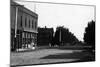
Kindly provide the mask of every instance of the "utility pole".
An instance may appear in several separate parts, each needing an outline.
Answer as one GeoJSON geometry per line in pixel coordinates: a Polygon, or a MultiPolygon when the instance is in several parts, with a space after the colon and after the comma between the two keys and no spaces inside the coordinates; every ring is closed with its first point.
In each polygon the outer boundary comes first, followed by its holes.
{"type": "Polygon", "coordinates": [[[16,17],[15,22],[15,39],[17,35],[17,26],[18,14],[18,10],[19,6],[23,7],[25,5],[14,5],[12,6],[16,6],[16,15],[15,19],[16,17]]]}
{"type": "Polygon", "coordinates": [[[36,12],[36,3],[34,3],[34,12],[36,12]]]}
{"type": "Polygon", "coordinates": [[[15,25],[15,37],[16,39],[17,31],[17,20],[18,16],[17,18],[18,14],[18,7],[16,5],[16,14],[15,25]]]}
{"type": "MultiPolygon", "coordinates": [[[[36,3],[34,3],[34,11],[36,14],[36,3]]],[[[35,50],[37,48],[37,44],[35,44],[35,50]]]]}
{"type": "Polygon", "coordinates": [[[60,30],[60,35],[59,40],[61,45],[61,37],[62,39],[61,34],[61,27],[60,30]]]}

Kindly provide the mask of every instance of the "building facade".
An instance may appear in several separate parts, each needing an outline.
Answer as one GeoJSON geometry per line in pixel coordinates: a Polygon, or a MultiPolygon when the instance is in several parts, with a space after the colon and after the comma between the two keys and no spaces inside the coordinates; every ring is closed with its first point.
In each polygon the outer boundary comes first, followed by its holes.
{"type": "Polygon", "coordinates": [[[38,28],[37,41],[37,46],[48,46],[52,44],[53,35],[54,31],[53,28],[48,28],[44,27],[46,28],[38,28]]]}
{"type": "Polygon", "coordinates": [[[11,16],[11,49],[14,50],[24,48],[31,48],[34,46],[32,44],[36,45],[37,43],[37,24],[38,20],[37,22],[38,18],[38,15],[35,13],[24,7],[24,6],[11,1],[11,14],[10,12],[11,16]]]}

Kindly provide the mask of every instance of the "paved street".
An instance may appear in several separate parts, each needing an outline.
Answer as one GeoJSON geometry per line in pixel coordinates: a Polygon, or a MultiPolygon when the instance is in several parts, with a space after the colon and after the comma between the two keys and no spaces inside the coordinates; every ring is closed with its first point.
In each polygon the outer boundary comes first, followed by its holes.
{"type": "Polygon", "coordinates": [[[40,50],[39,50],[27,52],[12,53],[11,54],[11,65],[24,65],[37,64],[50,63],[65,62],[69,62],[81,60],[79,59],[83,57],[79,55],[82,55],[82,50],[67,50],[53,49],[42,49],[40,50]],[[75,55],[77,56],[74,56],[75,55]]]}

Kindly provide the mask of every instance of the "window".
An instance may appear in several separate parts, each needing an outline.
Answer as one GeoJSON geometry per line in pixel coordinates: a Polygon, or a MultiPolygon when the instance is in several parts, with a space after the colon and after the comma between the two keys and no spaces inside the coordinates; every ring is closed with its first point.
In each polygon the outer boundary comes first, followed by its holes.
{"type": "Polygon", "coordinates": [[[37,22],[35,22],[35,30],[37,27],[37,22]]]}
{"type": "Polygon", "coordinates": [[[30,20],[30,26],[32,29],[32,20],[30,20]]]}
{"type": "Polygon", "coordinates": [[[20,25],[22,28],[22,17],[21,15],[21,20],[20,25]]]}
{"type": "Polygon", "coordinates": [[[33,24],[33,25],[35,31],[35,20],[33,24]]]}
{"type": "Polygon", "coordinates": [[[25,27],[27,27],[27,16],[25,19],[25,27]]]}
{"type": "Polygon", "coordinates": [[[29,29],[30,27],[30,18],[29,20],[29,29]]]}
{"type": "Polygon", "coordinates": [[[32,28],[34,27],[33,24],[34,26],[33,22],[34,23],[32,19],[32,28]]]}
{"type": "Polygon", "coordinates": [[[25,38],[25,33],[23,31],[22,36],[22,38],[25,38]]]}

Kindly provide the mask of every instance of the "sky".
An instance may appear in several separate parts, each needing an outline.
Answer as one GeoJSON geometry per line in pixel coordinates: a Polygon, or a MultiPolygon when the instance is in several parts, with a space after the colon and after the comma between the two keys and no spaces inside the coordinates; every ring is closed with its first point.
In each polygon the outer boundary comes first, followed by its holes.
{"type": "Polygon", "coordinates": [[[88,6],[72,5],[59,4],[43,3],[27,2],[24,1],[22,2],[23,1],[19,2],[18,1],[16,2],[31,10],[32,11],[37,13],[38,15],[38,25],[39,27],[43,27],[45,26],[49,28],[52,27],[54,28],[54,32],[55,31],[57,26],[63,26],[70,29],[68,30],[73,33],[80,41],[84,41],[83,40],[85,29],[85,27],[87,27],[88,22],[92,20],[95,20],[95,13],[94,15],[95,8],[92,6],[88,6]]]}

